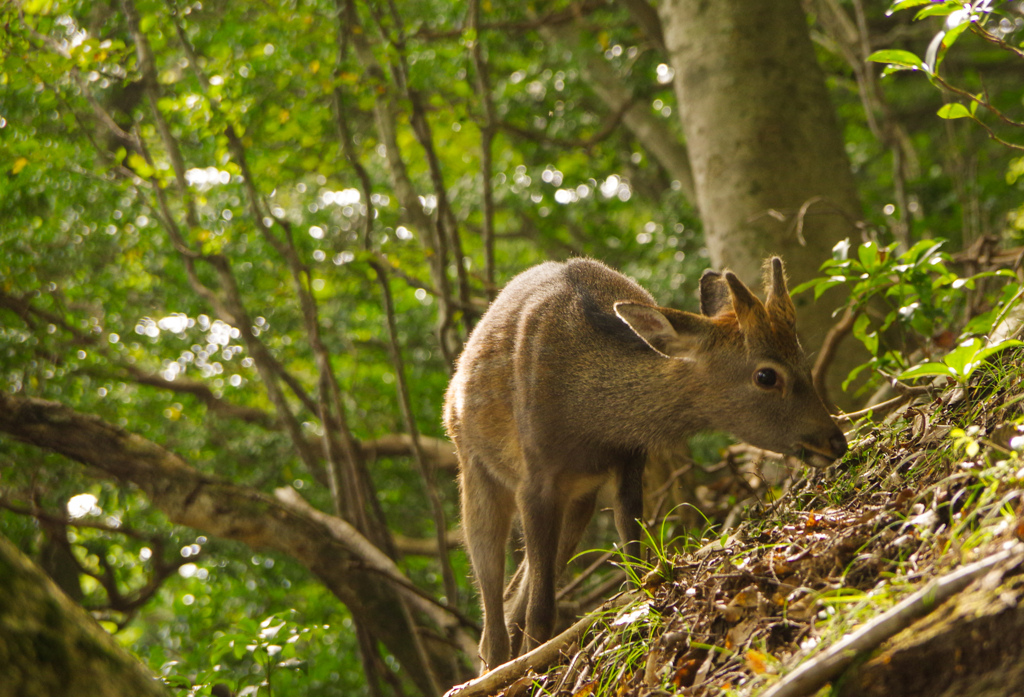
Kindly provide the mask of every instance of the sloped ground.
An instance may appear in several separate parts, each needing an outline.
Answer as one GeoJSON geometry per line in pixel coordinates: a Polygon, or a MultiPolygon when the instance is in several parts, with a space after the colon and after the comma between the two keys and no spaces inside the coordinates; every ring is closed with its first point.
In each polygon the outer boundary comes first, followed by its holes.
{"type": "MultiPolygon", "coordinates": [[[[668,554],[644,577],[642,598],[598,621],[583,639],[583,649],[542,674],[528,673],[502,692],[506,695],[602,695],[631,696],[761,694],[802,662],[815,661],[822,651],[859,625],[866,624],[932,579],[999,551],[1024,537],[1022,486],[1024,476],[1024,382],[1021,378],[1022,351],[1008,350],[978,372],[967,388],[949,387],[911,399],[880,423],[864,418],[850,431],[851,451],[837,467],[805,473],[773,504],[766,504],[727,536],[689,554],[668,554]]],[[[870,655],[865,651],[837,683],[842,695],[1024,695],[1024,573],[1012,563],[994,570],[870,655]]],[[[738,480],[712,488],[721,502],[734,500],[738,480]]]]}

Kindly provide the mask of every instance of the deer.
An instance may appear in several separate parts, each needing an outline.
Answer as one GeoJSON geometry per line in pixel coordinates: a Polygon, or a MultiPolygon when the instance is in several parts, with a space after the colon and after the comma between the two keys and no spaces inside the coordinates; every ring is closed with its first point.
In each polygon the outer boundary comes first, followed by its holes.
{"type": "Polygon", "coordinates": [[[779,256],[765,261],[763,302],[732,272],[705,271],[699,281],[699,314],[658,306],[651,294],[626,276],[591,258],[539,264],[519,274],[501,291],[473,329],[458,360],[444,399],[444,424],[458,456],[461,515],[466,546],[482,602],[483,626],[479,650],[484,672],[542,644],[552,636],[556,617],[556,585],[593,515],[599,488],[615,478],[614,521],[627,558],[640,556],[645,453],[707,430],[724,431],[758,448],[791,455],[814,467],[826,467],[847,453],[847,440],[816,391],[796,331],[796,314],[779,256]],[[514,516],[519,515],[526,555],[505,591],[506,548],[514,516]]]}

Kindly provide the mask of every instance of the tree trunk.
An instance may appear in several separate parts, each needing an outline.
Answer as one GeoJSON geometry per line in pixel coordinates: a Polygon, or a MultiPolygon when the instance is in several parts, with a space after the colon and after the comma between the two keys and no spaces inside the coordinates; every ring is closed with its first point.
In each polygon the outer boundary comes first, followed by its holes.
{"type": "MultiPolygon", "coordinates": [[[[704,224],[706,241],[714,267],[729,267],[749,283],[759,276],[763,259],[774,253],[784,257],[792,286],[813,277],[837,241],[856,235],[861,207],[836,118],[809,36],[806,19],[798,0],[665,0],[660,9],[666,46],[674,71],[679,113],[690,154],[698,207],[704,224]]],[[[843,297],[828,297],[816,303],[808,293],[796,297],[799,327],[807,349],[817,349],[833,321],[831,314],[843,297]]],[[[858,360],[849,350],[838,355],[833,375],[840,380],[858,360]]]]}
{"type": "Polygon", "coordinates": [[[0,537],[0,697],[121,697],[168,696],[170,692],[134,658],[126,652],[79,606],[72,601],[43,573],[5,538],[0,537]]]}

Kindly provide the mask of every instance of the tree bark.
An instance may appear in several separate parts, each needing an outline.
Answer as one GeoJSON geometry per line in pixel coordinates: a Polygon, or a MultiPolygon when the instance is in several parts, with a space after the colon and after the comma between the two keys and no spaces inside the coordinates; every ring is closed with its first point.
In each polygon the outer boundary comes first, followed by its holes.
{"type": "MultiPolygon", "coordinates": [[[[748,282],[759,276],[763,259],[774,253],[783,256],[793,286],[814,276],[836,242],[856,234],[861,208],[839,127],[813,47],[799,0],[665,0],[660,9],[666,47],[674,70],[679,113],[689,151],[698,207],[704,224],[706,241],[714,267],[729,267],[748,282]]],[[[816,304],[808,293],[796,297],[799,327],[807,348],[818,347],[832,323],[831,314],[842,298],[827,296],[816,304]]],[[[857,358],[848,350],[837,357],[835,375],[844,376],[857,358]]]]}
{"type": "Polygon", "coordinates": [[[149,697],[168,696],[170,691],[129,654],[83,609],[71,600],[41,571],[5,538],[0,537],[0,697],[149,697]]]}
{"type": "Polygon", "coordinates": [[[105,476],[136,485],[171,521],[220,537],[237,540],[255,548],[271,549],[288,555],[305,565],[345,604],[358,622],[373,629],[374,634],[398,660],[404,672],[424,695],[437,694],[438,683],[450,684],[459,678],[450,672],[454,664],[452,647],[445,642],[434,642],[425,650],[420,638],[430,633],[432,625],[463,635],[454,625],[452,615],[413,592],[411,582],[404,589],[393,583],[394,570],[381,563],[382,553],[345,522],[322,513],[322,518],[311,516],[293,504],[201,474],[175,454],[139,436],[124,431],[96,417],[77,412],[61,404],[40,399],[17,397],[0,392],[0,430],[28,443],[50,450],[87,465],[105,476]]]}

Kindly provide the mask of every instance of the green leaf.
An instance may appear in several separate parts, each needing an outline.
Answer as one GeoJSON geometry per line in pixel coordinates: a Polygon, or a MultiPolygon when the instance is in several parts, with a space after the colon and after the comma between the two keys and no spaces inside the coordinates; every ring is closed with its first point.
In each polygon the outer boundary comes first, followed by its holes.
{"type": "Polygon", "coordinates": [[[873,360],[864,363],[852,369],[842,384],[842,390],[845,391],[849,388],[850,384],[855,380],[860,373],[876,364],[876,359],[871,359],[873,360]]]}
{"type": "Polygon", "coordinates": [[[962,380],[968,377],[973,370],[977,355],[982,346],[982,340],[975,338],[962,344],[945,356],[943,361],[953,375],[962,380]]]}
{"type": "Polygon", "coordinates": [[[971,26],[971,21],[964,21],[947,30],[945,36],[942,40],[944,51],[949,49],[957,39],[965,30],[971,26]]]}
{"type": "Polygon", "coordinates": [[[972,113],[963,105],[959,103],[951,103],[943,105],[936,114],[943,119],[951,119],[968,118],[972,117],[972,113]]]}
{"type": "Polygon", "coordinates": [[[141,177],[145,179],[149,179],[155,174],[155,170],[150,166],[142,156],[137,153],[133,152],[128,155],[128,165],[141,177]]]}
{"type": "Polygon", "coordinates": [[[898,377],[901,380],[916,378],[920,377],[939,376],[955,377],[948,366],[942,363],[929,362],[911,368],[900,373],[898,377]]]}
{"type": "Polygon", "coordinates": [[[53,4],[53,0],[27,0],[21,4],[21,9],[28,15],[47,15],[51,13],[53,4]]]}
{"type": "Polygon", "coordinates": [[[938,241],[930,239],[920,240],[908,250],[900,255],[900,259],[919,265],[923,260],[927,260],[944,245],[944,241],[938,241]]]}
{"type": "Polygon", "coordinates": [[[948,16],[953,12],[963,8],[962,2],[956,2],[951,0],[947,0],[941,4],[934,4],[919,11],[914,17],[915,21],[932,16],[948,16]]]}
{"type": "Polygon", "coordinates": [[[932,0],[902,0],[895,3],[886,11],[886,15],[889,16],[895,12],[906,9],[923,5],[931,4],[932,0]]]}
{"type": "Polygon", "coordinates": [[[840,276],[833,276],[818,284],[815,290],[815,300],[819,299],[823,294],[831,288],[847,282],[847,278],[840,276]]]}
{"type": "Polygon", "coordinates": [[[908,51],[895,49],[875,51],[868,58],[869,61],[904,66],[908,68],[924,69],[925,65],[915,54],[908,51]]]}
{"type": "Polygon", "coordinates": [[[823,278],[817,277],[798,285],[790,290],[790,295],[797,295],[813,287],[817,286],[825,281],[823,278]]]}
{"type": "Polygon", "coordinates": [[[978,353],[975,356],[975,363],[981,363],[989,357],[1007,348],[1015,346],[1024,346],[1024,342],[1017,340],[1005,340],[976,352],[978,353]]]}
{"type": "Polygon", "coordinates": [[[878,266],[879,257],[877,245],[873,242],[869,241],[861,245],[858,249],[858,258],[866,271],[870,272],[878,266]]]}
{"type": "Polygon", "coordinates": [[[866,314],[861,314],[855,321],[852,331],[855,337],[862,342],[871,355],[876,355],[879,347],[879,340],[877,332],[869,332],[870,322],[870,317],[866,314]]]}

